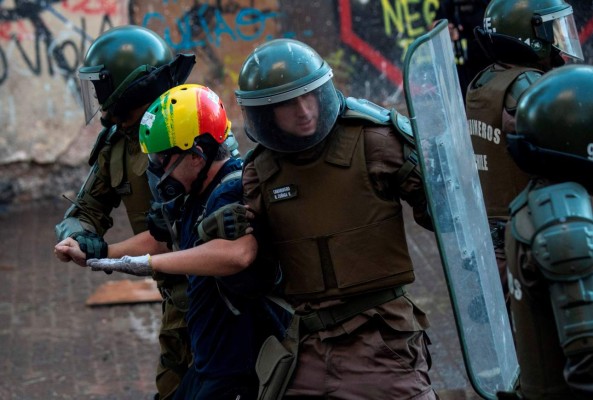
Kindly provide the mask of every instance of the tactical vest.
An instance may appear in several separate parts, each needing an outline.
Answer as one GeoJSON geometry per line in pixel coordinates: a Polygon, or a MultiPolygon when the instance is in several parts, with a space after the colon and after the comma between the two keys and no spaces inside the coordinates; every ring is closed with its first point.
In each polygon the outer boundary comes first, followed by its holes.
{"type": "Polygon", "coordinates": [[[488,83],[480,87],[470,86],[467,93],[466,108],[468,123],[482,190],[488,217],[508,217],[508,207],[510,203],[525,187],[530,176],[519,169],[508,153],[506,136],[502,131],[502,116],[504,105],[505,94],[513,82],[521,73],[536,69],[524,67],[515,67],[507,69],[496,64],[486,72],[495,75],[488,83]]]}
{"type": "Polygon", "coordinates": [[[151,193],[146,175],[146,171],[148,166],[148,159],[147,155],[142,153],[138,144],[130,141],[128,138],[122,137],[110,146],[109,157],[109,172],[111,179],[110,185],[114,188],[121,197],[126,209],[127,215],[135,235],[147,229],[146,214],[150,207],[151,193]]]}
{"type": "Polygon", "coordinates": [[[338,125],[328,138],[329,142],[320,157],[306,165],[296,165],[268,150],[264,150],[254,158],[254,164],[260,181],[263,200],[268,214],[268,219],[286,283],[285,294],[296,300],[302,301],[328,299],[367,292],[379,289],[398,286],[412,282],[414,278],[413,267],[409,255],[403,226],[401,205],[395,202],[382,199],[377,196],[368,175],[365,157],[363,132],[364,127],[357,125],[338,125]]]}

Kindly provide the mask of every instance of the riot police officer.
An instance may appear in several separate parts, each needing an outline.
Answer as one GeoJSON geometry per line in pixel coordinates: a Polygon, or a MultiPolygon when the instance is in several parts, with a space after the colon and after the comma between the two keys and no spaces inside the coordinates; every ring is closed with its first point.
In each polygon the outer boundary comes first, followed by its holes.
{"type": "MultiPolygon", "coordinates": [[[[149,158],[140,151],[138,131],[141,118],[149,104],[170,88],[185,81],[195,63],[195,56],[179,54],[175,58],[164,40],[151,30],[132,25],[113,28],[105,32],[92,43],[79,70],[79,76],[87,124],[97,112],[101,112],[101,122],[104,127],[98,137],[89,159],[90,171],[73,204],[66,212],[63,220],[56,225],[56,234],[59,242],[71,236],[85,254],[87,259],[105,257],[107,253],[107,245],[103,239],[105,232],[113,226],[111,211],[123,202],[134,234],[147,230],[147,214],[150,209],[152,197],[146,173],[149,158]]],[[[156,380],[158,392],[157,398],[164,399],[171,397],[191,362],[187,330],[184,316],[187,308],[186,279],[182,276],[155,274],[154,278],[164,298],[162,322],[159,337],[161,351],[156,380]]],[[[71,260],[62,253],[55,253],[64,262],[71,260]]]]}
{"type": "Polygon", "coordinates": [[[257,216],[256,221],[269,228],[269,236],[278,255],[285,282],[283,293],[300,318],[300,338],[296,367],[284,398],[327,397],[357,399],[401,398],[436,399],[428,373],[431,365],[425,329],[429,326],[426,316],[405,293],[405,285],[414,282],[414,272],[406,244],[401,199],[413,206],[417,222],[431,228],[421,177],[414,160],[408,120],[394,111],[390,112],[367,101],[344,97],[333,86],[331,68],[314,49],[302,42],[289,39],[277,39],[259,46],[247,57],[240,71],[237,101],[241,105],[247,134],[259,144],[246,160],[243,181],[246,202],[257,216]]]}
{"type": "Polygon", "coordinates": [[[529,176],[516,166],[506,151],[506,134],[514,131],[514,117],[517,101],[522,93],[534,82],[546,72],[565,63],[564,58],[583,59],[582,52],[574,22],[571,6],[562,0],[492,0],[485,11],[483,28],[475,28],[476,37],[486,53],[493,59],[494,63],[480,72],[470,83],[467,94],[466,112],[487,213],[489,218],[494,246],[504,288],[506,279],[504,253],[504,225],[508,217],[508,204],[525,186],[529,176]]]}
{"type": "Polygon", "coordinates": [[[522,399],[593,399],[593,183],[593,102],[590,97],[593,86],[593,67],[584,65],[569,65],[549,72],[525,92],[518,103],[516,115],[516,133],[507,137],[510,153],[520,168],[533,176],[525,188],[510,204],[511,217],[506,234],[506,248],[508,263],[511,304],[516,344],[521,371],[519,391],[522,399]]]}

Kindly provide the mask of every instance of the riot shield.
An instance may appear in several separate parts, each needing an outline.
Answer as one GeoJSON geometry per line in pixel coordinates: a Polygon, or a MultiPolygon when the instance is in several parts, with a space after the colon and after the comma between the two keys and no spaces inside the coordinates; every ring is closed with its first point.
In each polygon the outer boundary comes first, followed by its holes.
{"type": "Polygon", "coordinates": [[[472,385],[479,395],[488,399],[495,399],[498,391],[511,391],[518,377],[519,368],[492,243],[479,179],[473,153],[463,100],[454,62],[451,42],[447,27],[447,21],[443,20],[434,29],[411,44],[406,55],[404,74],[404,85],[409,114],[415,138],[438,245],[455,317],[465,364],[472,385]]]}

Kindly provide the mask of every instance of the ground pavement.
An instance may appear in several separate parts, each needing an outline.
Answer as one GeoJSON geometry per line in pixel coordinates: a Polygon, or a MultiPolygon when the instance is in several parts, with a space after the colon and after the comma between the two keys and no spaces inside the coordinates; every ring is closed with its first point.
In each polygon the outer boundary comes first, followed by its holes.
{"type": "MultiPolygon", "coordinates": [[[[61,218],[68,204],[36,204],[0,216],[0,322],[0,399],[60,399],[133,400],[152,399],[155,392],[154,374],[158,352],[159,303],[87,308],[85,301],[101,284],[114,279],[129,279],[129,276],[95,273],[73,264],[64,264],[56,260],[52,253],[55,240],[53,227],[61,218]]],[[[432,233],[408,223],[409,245],[416,266],[417,280],[408,290],[419,306],[426,311],[432,324],[429,334],[432,341],[431,352],[433,360],[431,375],[434,387],[443,400],[479,399],[469,384],[465,373],[442,271],[432,233]]],[[[127,237],[131,231],[127,226],[122,228],[117,225],[108,233],[107,240],[113,241],[127,237]]],[[[121,209],[116,215],[123,216],[121,209]]]]}

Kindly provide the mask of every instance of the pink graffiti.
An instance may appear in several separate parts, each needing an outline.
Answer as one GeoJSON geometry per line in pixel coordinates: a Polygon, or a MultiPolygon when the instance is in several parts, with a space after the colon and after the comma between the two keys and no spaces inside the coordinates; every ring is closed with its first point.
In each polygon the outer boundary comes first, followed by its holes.
{"type": "Polygon", "coordinates": [[[0,41],[8,41],[15,37],[19,40],[21,40],[28,35],[32,33],[27,27],[27,25],[21,20],[14,22],[4,22],[0,23],[0,41]]]}
{"type": "Polygon", "coordinates": [[[118,5],[116,0],[62,0],[61,4],[65,11],[66,10],[75,13],[81,13],[91,15],[112,15],[116,14],[117,9],[118,5]]]}

